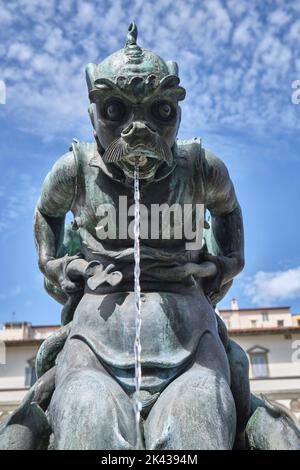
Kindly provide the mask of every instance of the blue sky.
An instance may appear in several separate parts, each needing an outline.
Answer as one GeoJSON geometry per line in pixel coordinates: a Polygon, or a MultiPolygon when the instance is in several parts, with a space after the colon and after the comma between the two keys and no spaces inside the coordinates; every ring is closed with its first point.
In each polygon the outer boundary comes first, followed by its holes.
{"type": "Polygon", "coordinates": [[[92,140],[92,132],[87,113],[88,101],[83,67],[89,62],[99,62],[108,54],[123,47],[128,23],[133,20],[138,24],[140,44],[157,52],[165,59],[176,60],[179,64],[181,83],[187,89],[179,138],[201,137],[204,145],[224,160],[230,171],[244,214],[246,242],[246,266],[220,307],[228,306],[232,297],[237,296],[240,307],[290,305],[295,313],[300,311],[300,250],[299,246],[300,106],[292,103],[292,81],[300,79],[300,0],[252,0],[251,8],[249,0],[138,0],[129,2],[121,0],[112,2],[91,0],[0,0],[0,79],[6,83],[6,105],[0,105],[0,212],[1,275],[0,296],[0,322],[11,320],[13,311],[17,320],[27,320],[36,324],[59,323],[60,306],[43,292],[42,279],[37,267],[32,231],[32,215],[43,179],[57,158],[65,152],[74,137],[84,140],[92,140]]]}

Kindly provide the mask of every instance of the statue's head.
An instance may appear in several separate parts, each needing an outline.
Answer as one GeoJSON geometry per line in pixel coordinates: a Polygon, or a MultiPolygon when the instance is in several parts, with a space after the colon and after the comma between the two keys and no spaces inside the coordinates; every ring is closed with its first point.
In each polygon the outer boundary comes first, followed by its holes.
{"type": "Polygon", "coordinates": [[[137,45],[137,27],[132,23],[128,30],[126,47],[108,57],[98,65],[94,64],[87,64],[86,72],[90,103],[89,112],[99,150],[104,162],[119,165],[128,177],[133,177],[135,164],[139,165],[139,174],[141,178],[152,178],[158,167],[163,164],[173,165],[173,148],[180,123],[181,113],[178,102],[185,98],[185,90],[179,86],[178,69],[176,62],[165,62],[156,54],[137,45]]]}

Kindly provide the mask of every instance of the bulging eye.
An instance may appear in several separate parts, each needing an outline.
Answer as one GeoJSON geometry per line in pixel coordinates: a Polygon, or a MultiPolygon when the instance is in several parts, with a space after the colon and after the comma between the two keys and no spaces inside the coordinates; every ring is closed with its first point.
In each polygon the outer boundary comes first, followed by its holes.
{"type": "Polygon", "coordinates": [[[165,101],[160,101],[162,102],[157,102],[153,103],[151,110],[152,110],[152,113],[156,119],[164,120],[165,121],[170,120],[174,117],[175,113],[175,109],[172,105],[165,101]]]}
{"type": "Polygon", "coordinates": [[[168,118],[171,114],[171,112],[172,110],[170,105],[166,103],[159,105],[159,112],[162,118],[168,118]]]}
{"type": "Polygon", "coordinates": [[[110,101],[105,107],[105,115],[106,119],[108,119],[112,121],[118,121],[122,120],[126,112],[126,109],[124,104],[120,101],[114,100],[115,101],[110,101]]]}

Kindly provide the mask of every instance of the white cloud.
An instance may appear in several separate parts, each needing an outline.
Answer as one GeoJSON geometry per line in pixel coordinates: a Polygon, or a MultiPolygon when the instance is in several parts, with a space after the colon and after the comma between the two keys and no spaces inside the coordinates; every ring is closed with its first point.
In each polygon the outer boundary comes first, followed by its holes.
{"type": "Polygon", "coordinates": [[[87,25],[93,22],[93,19],[97,16],[97,12],[95,9],[94,5],[90,3],[80,3],[78,13],[78,19],[86,25],[87,25]]]}
{"type": "Polygon", "coordinates": [[[96,0],[12,0],[8,2],[0,0],[0,24],[4,23],[8,26],[0,30],[0,41],[6,54],[2,60],[2,78],[7,80],[8,99],[5,110],[8,118],[13,119],[21,127],[49,138],[60,135],[90,139],[92,134],[87,114],[87,95],[84,77],[84,68],[87,62],[99,61],[124,45],[128,23],[133,20],[137,22],[139,29],[139,42],[145,47],[153,49],[166,59],[174,59],[179,63],[182,82],[187,90],[187,98],[184,105],[183,130],[195,134],[230,124],[231,128],[264,129],[299,129],[299,109],[290,102],[290,83],[299,77],[298,43],[300,22],[300,14],[295,2],[275,0],[268,8],[268,15],[262,15],[260,0],[253,0],[250,9],[248,0],[212,0],[205,2],[186,0],[183,7],[182,0],[117,0],[113,2],[96,0]],[[21,113],[22,123],[17,121],[21,113]]]}
{"type": "Polygon", "coordinates": [[[252,20],[248,17],[247,17],[241,21],[237,26],[235,29],[233,36],[233,43],[242,46],[246,46],[252,42],[253,41],[254,33],[254,25],[252,20]]]}
{"type": "Polygon", "coordinates": [[[280,10],[276,10],[270,15],[269,19],[270,23],[276,26],[277,27],[281,27],[285,25],[290,21],[291,17],[291,16],[284,11],[280,10]]]}
{"type": "Polygon", "coordinates": [[[244,286],[244,290],[254,304],[261,305],[270,305],[275,304],[278,302],[293,299],[300,296],[300,267],[296,267],[285,271],[270,272],[258,271],[253,278],[248,279],[247,286],[244,286]]]}
{"type": "Polygon", "coordinates": [[[10,59],[14,59],[21,62],[25,62],[30,60],[32,56],[33,53],[32,48],[25,44],[19,42],[15,42],[10,45],[10,46],[7,53],[7,58],[10,59]]]}
{"type": "Polygon", "coordinates": [[[7,23],[11,22],[12,18],[12,14],[8,11],[2,8],[0,10],[0,24],[6,27],[7,23]]]}

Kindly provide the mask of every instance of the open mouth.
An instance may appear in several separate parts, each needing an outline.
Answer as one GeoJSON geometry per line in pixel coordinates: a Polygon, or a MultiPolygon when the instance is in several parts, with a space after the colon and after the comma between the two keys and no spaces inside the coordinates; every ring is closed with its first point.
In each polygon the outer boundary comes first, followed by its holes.
{"type": "Polygon", "coordinates": [[[130,150],[127,155],[123,157],[123,158],[119,163],[123,170],[130,178],[134,178],[134,170],[137,165],[139,169],[139,178],[148,179],[154,176],[156,170],[159,163],[159,160],[152,150],[142,145],[138,145],[130,150]]]}
{"type": "Polygon", "coordinates": [[[130,156],[125,158],[124,160],[129,164],[134,166],[138,165],[136,166],[142,167],[146,165],[148,160],[146,156],[144,155],[137,155],[135,156],[130,156]]]}
{"type": "Polygon", "coordinates": [[[141,153],[134,153],[136,154],[131,154],[124,158],[118,163],[121,167],[126,175],[131,178],[135,177],[134,176],[134,170],[137,165],[139,169],[139,178],[144,179],[148,179],[153,177],[155,173],[157,168],[161,162],[156,158],[152,155],[151,157],[141,153]]]}
{"type": "Polygon", "coordinates": [[[154,141],[150,146],[139,142],[136,146],[129,146],[122,137],[112,142],[105,151],[102,157],[105,163],[113,163],[120,167],[127,177],[134,178],[134,172],[136,165],[139,169],[139,179],[150,179],[154,177],[156,171],[161,164],[165,162],[170,166],[173,158],[172,151],[163,140],[154,141]]]}
{"type": "Polygon", "coordinates": [[[128,153],[128,155],[123,158],[123,162],[125,162],[133,166],[143,167],[148,166],[146,165],[150,163],[153,164],[157,158],[155,154],[150,150],[143,146],[138,146],[134,148],[128,153]]]}

